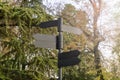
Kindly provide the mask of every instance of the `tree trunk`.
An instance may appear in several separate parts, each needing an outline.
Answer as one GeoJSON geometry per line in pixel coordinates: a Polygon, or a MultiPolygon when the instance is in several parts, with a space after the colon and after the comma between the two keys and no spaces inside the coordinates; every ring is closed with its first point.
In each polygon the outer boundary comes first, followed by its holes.
{"type": "Polygon", "coordinates": [[[93,18],[93,28],[94,34],[93,32],[94,36],[93,35],[94,43],[94,48],[93,49],[94,53],[94,57],[96,72],[96,76],[101,78],[100,79],[100,80],[104,80],[102,73],[101,64],[100,51],[98,48],[99,48],[99,44],[102,40],[101,35],[100,37],[100,32],[99,32],[97,23],[100,15],[102,1],[100,0],[98,0],[98,2],[94,0],[90,0],[90,2],[93,8],[94,13],[93,18]]]}
{"type": "Polygon", "coordinates": [[[97,42],[94,47],[94,55],[95,67],[97,71],[96,75],[97,77],[100,76],[100,80],[104,80],[101,67],[101,62],[100,53],[99,48],[98,50],[99,44],[101,42],[97,42]]]}

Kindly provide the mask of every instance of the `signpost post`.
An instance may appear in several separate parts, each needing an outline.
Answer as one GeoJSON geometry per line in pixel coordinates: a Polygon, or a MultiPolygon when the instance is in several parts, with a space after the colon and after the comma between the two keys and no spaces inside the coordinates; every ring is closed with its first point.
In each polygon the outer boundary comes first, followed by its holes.
{"type": "MultiPolygon", "coordinates": [[[[62,41],[63,43],[63,41],[62,28],[61,29],[62,25],[62,19],[60,18],[57,20],[59,21],[58,28],[58,33],[59,31],[58,38],[58,50],[59,50],[58,54],[61,54],[63,46],[62,41]]],[[[59,79],[57,80],[62,80],[62,67],[58,67],[59,69],[58,73],[59,77],[59,79]]]]}
{"type": "MultiPolygon", "coordinates": [[[[56,45],[57,43],[56,48],[57,50],[58,48],[58,53],[59,55],[62,51],[63,45],[63,41],[62,28],[62,19],[60,18],[58,18],[58,20],[49,21],[45,22],[43,22],[39,25],[42,29],[43,28],[55,27],[55,25],[58,29],[58,36],[56,37],[57,39],[56,40],[56,45]]],[[[57,80],[62,80],[62,68],[60,66],[59,69],[58,73],[59,79],[57,80]]],[[[41,47],[48,47],[46,46],[42,45],[44,46],[41,47]]],[[[38,46],[37,43],[36,46],[38,46]]],[[[41,36],[41,38],[42,38],[42,37],[41,36]]],[[[51,46],[50,45],[50,47],[51,47],[51,46]]]]}
{"type": "Polygon", "coordinates": [[[79,35],[83,34],[81,33],[83,32],[79,29],[74,27],[70,27],[65,25],[62,25],[62,19],[60,18],[58,18],[58,20],[49,21],[45,22],[43,22],[39,25],[38,26],[42,28],[57,27],[58,29],[58,35],[57,37],[50,35],[36,34],[32,36],[34,37],[36,41],[34,43],[36,47],[49,48],[59,49],[58,50],[58,69],[59,67],[58,76],[59,77],[58,80],[62,80],[62,67],[64,67],[78,64],[80,61],[77,57],[79,56],[80,52],[77,50],[70,51],[68,52],[63,52],[62,54],[63,42],[63,36],[62,31],[67,31],[65,32],[73,33],[79,35]]]}

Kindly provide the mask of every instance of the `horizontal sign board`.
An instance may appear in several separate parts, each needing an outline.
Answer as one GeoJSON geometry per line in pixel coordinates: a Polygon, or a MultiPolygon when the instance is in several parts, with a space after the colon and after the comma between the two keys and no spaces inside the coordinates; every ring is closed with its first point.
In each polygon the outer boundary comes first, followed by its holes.
{"type": "Polygon", "coordinates": [[[33,36],[35,40],[33,43],[35,46],[35,47],[48,48],[56,49],[56,36],[52,35],[38,34],[34,34],[33,36]]]}
{"type": "Polygon", "coordinates": [[[63,53],[58,54],[58,66],[59,68],[62,67],[70,66],[78,64],[80,61],[80,59],[78,57],[80,53],[80,51],[76,50],[72,50],[74,51],[65,52],[61,52],[63,53]]]}
{"type": "Polygon", "coordinates": [[[75,50],[74,50],[67,52],[63,52],[59,54],[58,55],[59,60],[65,59],[69,59],[70,58],[79,56],[80,52],[81,51],[75,50]]]}
{"type": "Polygon", "coordinates": [[[55,27],[56,25],[56,28],[59,24],[59,21],[58,20],[54,20],[52,21],[43,22],[39,25],[42,29],[43,28],[55,27]]]}
{"type": "Polygon", "coordinates": [[[65,25],[62,25],[62,31],[75,34],[80,35],[83,33],[82,30],[78,28],[65,25]]]}
{"type": "Polygon", "coordinates": [[[62,67],[71,66],[79,64],[80,61],[81,60],[75,57],[73,57],[68,59],[62,60],[58,60],[58,68],[62,67]]]}

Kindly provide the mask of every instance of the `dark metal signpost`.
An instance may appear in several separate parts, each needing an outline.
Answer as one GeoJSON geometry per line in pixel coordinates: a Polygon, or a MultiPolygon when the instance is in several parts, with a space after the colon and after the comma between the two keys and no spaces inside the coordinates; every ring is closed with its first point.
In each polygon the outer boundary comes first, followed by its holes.
{"type": "Polygon", "coordinates": [[[59,79],[57,80],[62,80],[62,67],[64,67],[78,64],[80,61],[78,57],[80,53],[78,50],[68,51],[70,52],[63,52],[62,54],[63,42],[63,38],[62,31],[64,31],[80,35],[82,32],[80,29],[72,27],[62,26],[62,19],[60,18],[58,18],[58,20],[49,21],[45,22],[43,22],[38,26],[42,28],[57,27],[58,29],[58,36],[56,37],[52,35],[36,34],[32,36],[34,37],[36,41],[35,40],[34,44],[36,47],[49,48],[58,49],[58,69],[59,67],[58,75],[59,79]]]}

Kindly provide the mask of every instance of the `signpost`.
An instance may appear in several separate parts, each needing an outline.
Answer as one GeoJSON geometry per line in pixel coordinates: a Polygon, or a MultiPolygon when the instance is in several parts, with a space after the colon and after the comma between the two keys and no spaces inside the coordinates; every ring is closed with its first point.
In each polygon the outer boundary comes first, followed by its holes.
{"type": "Polygon", "coordinates": [[[58,29],[58,33],[57,37],[52,35],[36,34],[32,36],[35,38],[35,42],[34,43],[36,47],[49,48],[58,49],[58,69],[59,67],[58,75],[59,79],[57,80],[62,80],[62,67],[64,67],[78,64],[80,61],[78,57],[80,53],[78,50],[71,51],[67,52],[63,52],[62,54],[63,42],[63,36],[62,31],[67,31],[65,32],[73,33],[79,35],[83,34],[82,33],[82,32],[81,30],[77,28],[64,25],[62,27],[62,19],[60,18],[58,18],[58,20],[49,21],[45,22],[43,22],[39,25],[38,26],[42,28],[57,27],[58,29]]]}
{"type": "MultiPolygon", "coordinates": [[[[58,18],[58,20],[49,21],[45,22],[42,22],[39,26],[42,28],[57,27],[58,29],[58,36],[56,37],[57,39],[56,40],[57,48],[55,49],[58,49],[58,53],[59,55],[62,51],[63,45],[62,40],[63,42],[63,38],[61,37],[63,37],[62,32],[62,27],[61,29],[62,25],[62,19],[60,18],[58,18]]],[[[58,73],[59,79],[57,80],[62,80],[62,68],[60,66],[59,69],[58,73]]],[[[47,47],[48,46],[41,46],[43,47],[47,47]]],[[[48,47],[53,47],[54,46],[50,46],[48,47]]],[[[43,38],[46,40],[47,40],[47,39],[43,38]]],[[[36,46],[38,46],[37,43],[36,46]]],[[[41,36],[41,38],[42,38],[42,37],[41,36]]],[[[50,38],[50,37],[49,36],[49,38],[50,38]]],[[[49,40],[50,39],[48,39],[48,40],[49,40]]]]}

